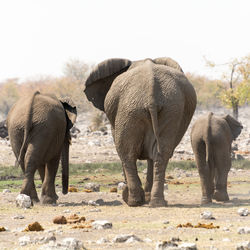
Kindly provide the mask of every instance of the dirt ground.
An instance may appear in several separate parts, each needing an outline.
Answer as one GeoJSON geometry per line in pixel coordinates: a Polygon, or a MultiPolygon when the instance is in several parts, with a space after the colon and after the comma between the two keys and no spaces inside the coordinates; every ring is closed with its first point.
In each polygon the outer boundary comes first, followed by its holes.
{"type": "Polygon", "coordinates": [[[198,175],[196,171],[186,171],[184,175],[177,177],[176,172],[168,173],[174,177],[168,185],[168,189],[165,194],[165,198],[168,202],[168,207],[162,208],[151,208],[147,205],[140,207],[129,207],[122,201],[121,194],[121,190],[117,193],[103,192],[96,192],[86,193],[79,189],[79,192],[62,195],[59,189],[57,191],[59,198],[57,206],[44,206],[40,204],[36,204],[30,209],[25,209],[17,208],[15,204],[17,193],[0,193],[0,226],[7,228],[7,232],[0,232],[0,249],[38,249],[44,245],[38,244],[29,244],[23,247],[19,246],[18,238],[26,235],[30,236],[31,240],[54,233],[57,243],[68,237],[72,237],[83,242],[84,247],[88,249],[156,249],[156,245],[158,241],[167,241],[174,237],[178,238],[182,241],[177,243],[190,242],[195,243],[198,249],[236,249],[236,244],[249,240],[249,234],[237,234],[238,227],[250,227],[250,214],[244,217],[237,214],[237,210],[242,207],[246,208],[250,211],[250,170],[232,170],[229,175],[229,182],[228,189],[230,198],[230,202],[224,203],[214,203],[210,205],[200,206],[200,198],[201,194],[198,175]],[[53,218],[60,215],[68,216],[74,214],[85,217],[87,221],[94,220],[107,220],[111,222],[113,226],[111,229],[103,229],[99,230],[91,228],[85,229],[72,229],[73,224],[59,225],[53,223],[53,218]],[[123,243],[113,243],[112,240],[119,234],[133,234],[141,239],[141,242],[123,243]],[[199,222],[208,224],[212,223],[220,228],[215,229],[193,228],[177,228],[177,224],[185,224],[189,222],[196,226],[199,222]],[[22,231],[28,224],[38,221],[45,230],[41,232],[24,232],[22,231]],[[215,220],[205,220],[200,218],[200,214],[205,211],[211,211],[215,220]],[[89,200],[95,201],[99,199],[103,199],[102,205],[94,207],[87,204],[89,200]],[[108,242],[99,244],[96,242],[104,237],[108,242]],[[23,215],[25,219],[12,219],[17,215],[23,215]]]}

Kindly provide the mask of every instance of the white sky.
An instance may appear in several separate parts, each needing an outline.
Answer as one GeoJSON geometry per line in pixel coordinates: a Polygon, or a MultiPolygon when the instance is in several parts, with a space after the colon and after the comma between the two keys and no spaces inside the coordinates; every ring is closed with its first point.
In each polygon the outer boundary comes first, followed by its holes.
{"type": "Polygon", "coordinates": [[[16,0],[0,0],[0,83],[7,78],[17,77],[22,79],[44,75],[59,76],[63,74],[63,66],[71,59],[77,59],[91,63],[97,63],[105,59],[115,57],[127,58],[131,60],[143,59],[149,57],[153,58],[165,56],[171,57],[179,63],[185,72],[191,72],[204,75],[213,76],[213,71],[205,67],[204,56],[218,63],[223,63],[235,57],[241,57],[250,53],[250,0],[133,0],[16,0]]]}

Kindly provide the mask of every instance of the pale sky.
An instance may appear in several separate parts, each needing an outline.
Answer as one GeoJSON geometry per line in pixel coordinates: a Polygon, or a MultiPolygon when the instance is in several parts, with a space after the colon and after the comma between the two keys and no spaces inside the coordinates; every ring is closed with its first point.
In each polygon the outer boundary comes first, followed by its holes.
{"type": "Polygon", "coordinates": [[[114,57],[119,57],[134,60],[167,56],[173,58],[180,64],[184,71],[213,77],[214,71],[206,67],[203,56],[217,63],[224,63],[233,58],[245,56],[250,53],[250,0],[133,0],[4,0],[0,0],[0,83],[9,78],[17,77],[23,80],[44,75],[62,76],[65,63],[71,59],[78,59],[87,63],[98,63],[103,60],[114,57]]]}

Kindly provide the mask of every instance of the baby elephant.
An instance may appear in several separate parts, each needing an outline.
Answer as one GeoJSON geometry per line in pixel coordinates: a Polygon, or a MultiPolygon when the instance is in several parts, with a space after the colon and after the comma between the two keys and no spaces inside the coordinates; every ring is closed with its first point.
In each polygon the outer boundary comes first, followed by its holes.
{"type": "Polygon", "coordinates": [[[210,113],[207,115],[202,117],[195,122],[192,128],[191,135],[191,143],[200,177],[202,192],[202,204],[211,203],[213,198],[217,201],[226,201],[230,199],[227,192],[227,181],[228,173],[231,167],[231,147],[232,141],[238,137],[243,127],[239,122],[229,115],[222,117],[218,117],[210,113]]]}
{"type": "Polygon", "coordinates": [[[37,169],[42,180],[42,193],[41,195],[42,203],[55,203],[58,198],[55,191],[55,179],[58,168],[60,157],[62,164],[62,176],[63,192],[65,195],[68,191],[68,165],[69,155],[70,133],[69,131],[75,122],[77,113],[76,108],[72,101],[68,98],[59,100],[53,95],[47,95],[36,92],[31,95],[21,98],[18,102],[14,104],[7,117],[7,126],[12,148],[17,160],[17,164],[21,165],[25,177],[21,192],[31,197],[32,201],[39,201],[34,182],[34,175],[37,169]]]}

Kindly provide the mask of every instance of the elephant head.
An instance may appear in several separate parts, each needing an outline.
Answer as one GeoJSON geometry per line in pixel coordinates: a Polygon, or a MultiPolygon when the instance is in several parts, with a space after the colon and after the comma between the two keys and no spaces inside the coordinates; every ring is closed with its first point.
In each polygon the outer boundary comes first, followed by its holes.
{"type": "Polygon", "coordinates": [[[69,97],[65,97],[60,99],[60,101],[64,107],[67,124],[65,138],[63,146],[61,155],[62,171],[62,178],[63,194],[67,194],[68,192],[68,188],[69,168],[69,146],[71,142],[70,130],[73,126],[76,120],[77,114],[77,110],[75,105],[73,101],[69,97]]]}
{"type": "Polygon", "coordinates": [[[226,115],[226,116],[222,118],[225,119],[230,128],[232,135],[232,139],[235,140],[240,134],[243,127],[242,124],[235,119],[231,116],[230,115],[226,115]]]}
{"type": "MultiPolygon", "coordinates": [[[[108,59],[98,64],[92,71],[86,81],[85,84],[86,87],[84,91],[89,101],[91,101],[95,107],[103,111],[104,111],[104,101],[107,94],[112,84],[116,77],[123,73],[131,68],[136,67],[140,61],[133,62],[127,59],[115,58],[111,58],[113,59],[108,59]]],[[[162,58],[157,58],[153,60],[147,59],[145,60],[150,60],[154,63],[163,65],[171,67],[177,70],[182,73],[183,73],[182,69],[177,62],[170,58],[166,57],[160,57],[162,58]]]]}

